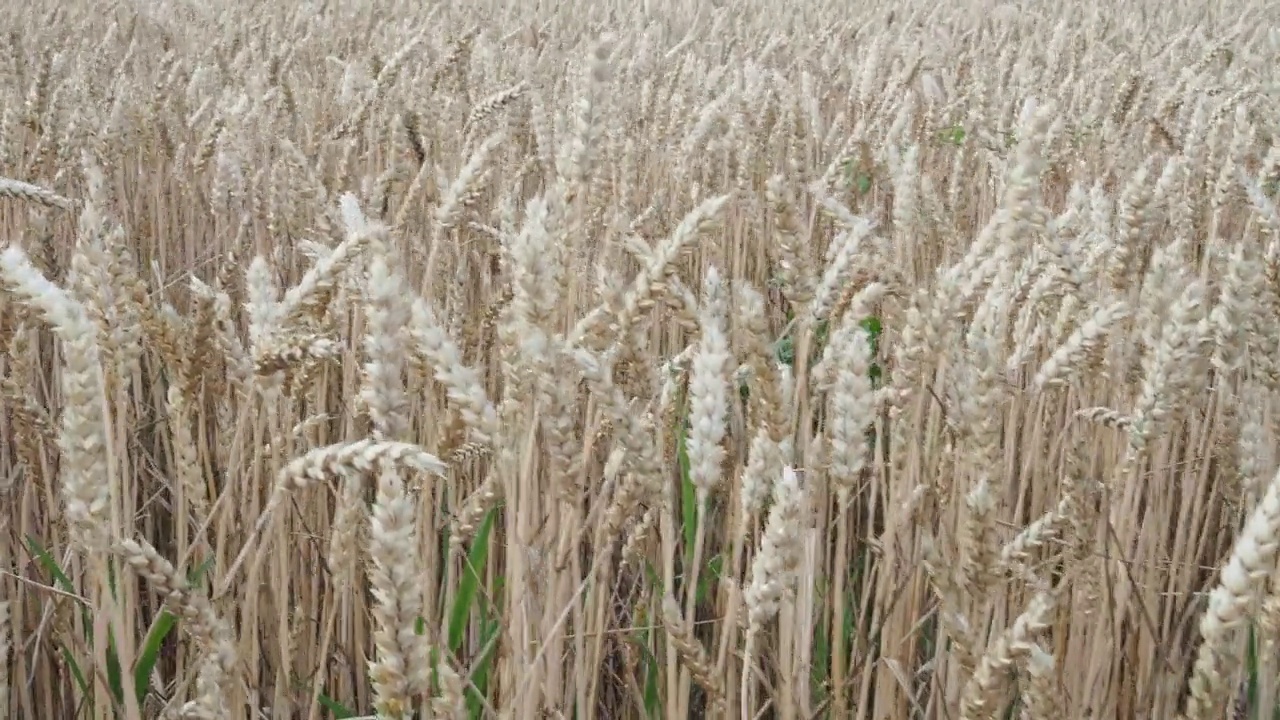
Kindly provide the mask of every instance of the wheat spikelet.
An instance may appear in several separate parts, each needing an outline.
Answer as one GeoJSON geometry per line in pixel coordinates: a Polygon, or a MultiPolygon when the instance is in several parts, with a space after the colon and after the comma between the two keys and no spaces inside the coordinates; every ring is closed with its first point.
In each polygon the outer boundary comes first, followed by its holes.
{"type": "Polygon", "coordinates": [[[40,186],[16,180],[5,178],[0,178],[0,197],[5,197],[32,202],[41,205],[65,210],[72,208],[72,201],[40,186]]]}
{"type": "Polygon", "coordinates": [[[36,271],[22,250],[11,246],[0,253],[0,273],[9,289],[37,309],[63,339],[65,368],[61,374],[65,401],[59,438],[62,457],[62,492],[68,517],[75,529],[77,541],[86,549],[103,547],[108,538],[108,505],[110,501],[110,463],[108,451],[105,380],[97,340],[98,334],[82,305],[71,298],[67,292],[51,283],[36,271]]]}
{"type": "Polygon", "coordinates": [[[1209,604],[1200,621],[1201,642],[1189,684],[1190,693],[1182,716],[1188,720],[1212,716],[1227,700],[1230,674],[1236,664],[1234,635],[1248,618],[1253,604],[1260,596],[1263,581],[1270,571],[1280,546],[1280,475],[1276,475],[1238,537],[1229,558],[1222,568],[1219,583],[1209,594],[1209,604]]]}

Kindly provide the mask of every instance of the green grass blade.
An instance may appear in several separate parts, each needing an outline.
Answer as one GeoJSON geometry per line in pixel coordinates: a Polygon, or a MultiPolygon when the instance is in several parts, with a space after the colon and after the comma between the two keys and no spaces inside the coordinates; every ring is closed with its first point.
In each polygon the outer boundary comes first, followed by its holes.
{"type": "Polygon", "coordinates": [[[642,693],[646,713],[649,718],[657,718],[662,716],[662,696],[659,685],[659,665],[657,659],[649,649],[649,644],[653,631],[647,629],[642,631],[640,639],[634,643],[640,652],[639,663],[643,670],[643,688],[642,693]]]}
{"type": "Polygon", "coordinates": [[[1261,709],[1258,705],[1259,683],[1259,673],[1260,669],[1257,638],[1255,626],[1251,623],[1248,628],[1246,651],[1246,663],[1247,685],[1246,694],[1248,706],[1251,710],[1250,717],[1260,720],[1261,715],[1261,709]]]}
{"type": "Polygon", "coordinates": [[[828,628],[826,622],[814,622],[813,660],[810,672],[810,689],[815,702],[825,701],[826,688],[830,680],[831,667],[833,663],[832,650],[831,644],[828,639],[828,628]]]}
{"type": "MultiPolygon", "coordinates": [[[[78,595],[73,582],[49,551],[33,535],[26,535],[27,547],[61,590],[73,595],[78,595]]],[[[120,679],[120,669],[113,638],[109,635],[109,644],[107,670],[109,685],[117,701],[123,701],[123,691],[120,679]]],[[[83,672],[69,649],[63,646],[62,655],[79,687],[87,698],[90,694],[89,687],[83,672]]],[[[83,612],[88,644],[92,648],[93,640],[92,623],[87,608],[83,612]]]]}
{"type": "MultiPolygon", "coordinates": [[[[479,608],[481,624],[481,644],[483,654],[474,665],[466,695],[470,718],[483,718],[484,704],[480,701],[487,696],[489,680],[493,673],[493,666],[496,656],[501,633],[500,618],[492,616],[487,606],[481,604],[479,608]]],[[[505,576],[500,575],[494,579],[493,594],[500,597],[505,587],[505,576]]]]}
{"type": "Polygon", "coordinates": [[[169,611],[163,611],[153,624],[145,639],[134,669],[134,683],[135,695],[141,704],[147,693],[150,679],[160,656],[160,652],[164,641],[176,625],[177,618],[169,611]]]}
{"type": "Polygon", "coordinates": [[[62,590],[73,595],[78,594],[71,580],[60,567],[57,561],[40,543],[34,536],[28,535],[26,539],[30,550],[36,556],[40,563],[54,579],[62,590]]]}
{"type": "Polygon", "coordinates": [[[117,585],[118,586],[114,558],[108,556],[106,566],[107,564],[108,585],[111,596],[113,602],[118,602],[117,585]]]}
{"type": "Polygon", "coordinates": [[[667,590],[661,576],[648,558],[644,558],[644,569],[645,575],[651,587],[661,594],[665,594],[667,590]]]}
{"type": "Polygon", "coordinates": [[[723,554],[716,554],[708,560],[704,571],[699,575],[698,584],[695,595],[695,603],[700,605],[707,601],[713,588],[713,583],[719,583],[723,569],[724,559],[723,554]]]}
{"type": "Polygon", "coordinates": [[[212,567],[215,557],[209,557],[194,568],[188,574],[188,580],[189,586],[193,589],[203,589],[208,576],[208,572],[212,567]]]}
{"type": "Polygon", "coordinates": [[[74,678],[79,689],[86,698],[90,698],[90,690],[84,674],[68,648],[64,646],[62,649],[62,656],[74,678]]]}
{"type": "Polygon", "coordinates": [[[113,696],[118,704],[124,704],[123,674],[117,650],[117,643],[112,630],[108,627],[108,644],[106,662],[106,672],[109,686],[113,696]]]}
{"type": "MultiPolygon", "coordinates": [[[[42,545],[34,536],[28,535],[26,538],[28,547],[33,554],[53,579],[56,585],[65,592],[74,596],[79,596],[73,582],[60,566],[58,562],[42,545]]],[[[82,617],[86,630],[88,643],[91,648],[94,642],[92,627],[93,627],[88,608],[81,608],[82,617]]]]}
{"type": "Polygon", "coordinates": [[[464,568],[458,591],[450,611],[448,627],[448,646],[455,654],[459,652],[464,638],[473,603],[481,582],[481,575],[487,562],[489,550],[489,539],[498,508],[493,508],[486,515],[473,541],[467,556],[467,564],[464,568]]]}
{"type": "Polygon", "coordinates": [[[355,717],[355,713],[323,693],[319,693],[318,702],[327,709],[335,720],[345,720],[355,717]]]}
{"type": "MultiPolygon", "coordinates": [[[[163,643],[177,625],[177,617],[165,609],[154,621],[145,638],[134,668],[134,691],[139,703],[143,701],[147,693],[150,679],[158,662],[163,643]]],[[[203,587],[207,574],[213,563],[214,558],[210,557],[191,570],[187,575],[188,585],[193,588],[203,587]]]]}
{"type": "Polygon", "coordinates": [[[488,612],[482,608],[483,617],[482,621],[481,646],[484,650],[482,655],[476,663],[470,677],[471,684],[466,687],[465,693],[469,717],[478,720],[484,717],[484,706],[483,699],[487,693],[489,679],[491,675],[501,629],[499,621],[488,618],[488,612]]]}
{"type": "Polygon", "coordinates": [[[677,457],[681,481],[681,495],[682,527],[685,553],[684,572],[690,574],[695,546],[698,521],[698,512],[696,490],[690,479],[690,463],[687,451],[687,437],[689,426],[683,416],[676,424],[677,457]]]}
{"type": "MultiPolygon", "coordinates": [[[[879,339],[882,333],[882,326],[880,318],[875,316],[868,316],[860,322],[861,327],[868,333],[870,342],[870,350],[873,357],[878,354],[879,346],[879,339]]],[[[883,377],[883,370],[878,363],[873,362],[870,367],[869,374],[873,387],[880,387],[883,377]]]]}

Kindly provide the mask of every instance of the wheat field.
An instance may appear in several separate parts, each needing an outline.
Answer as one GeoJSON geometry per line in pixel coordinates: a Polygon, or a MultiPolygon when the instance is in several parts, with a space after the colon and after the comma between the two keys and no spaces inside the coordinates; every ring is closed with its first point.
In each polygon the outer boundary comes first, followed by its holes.
{"type": "Polygon", "coordinates": [[[757,718],[901,720],[1274,719],[1280,711],[1280,426],[1280,6],[1259,2],[1028,3],[798,0],[484,2],[295,0],[70,2],[0,6],[0,500],[0,720],[757,718]]]}

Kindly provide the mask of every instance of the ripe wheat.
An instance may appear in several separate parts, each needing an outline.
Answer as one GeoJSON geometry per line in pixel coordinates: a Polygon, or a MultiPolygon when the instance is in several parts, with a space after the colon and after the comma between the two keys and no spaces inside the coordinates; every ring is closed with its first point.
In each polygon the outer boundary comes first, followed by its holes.
{"type": "Polygon", "coordinates": [[[214,1],[181,5],[7,4],[0,81],[0,718],[687,718],[987,719],[1269,717],[1280,705],[1280,475],[1275,418],[1280,392],[1280,84],[1280,15],[1265,3],[1032,6],[782,2],[335,3],[214,1]]]}

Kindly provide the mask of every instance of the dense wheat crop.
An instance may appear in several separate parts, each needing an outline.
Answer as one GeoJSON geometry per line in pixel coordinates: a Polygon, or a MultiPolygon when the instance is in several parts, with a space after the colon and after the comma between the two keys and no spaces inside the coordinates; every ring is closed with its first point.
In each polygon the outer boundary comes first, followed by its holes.
{"type": "Polygon", "coordinates": [[[0,719],[204,718],[862,718],[869,719],[1270,718],[1280,699],[1280,479],[1276,449],[1280,387],[1280,8],[1264,3],[962,4],[760,0],[524,3],[171,0],[93,3],[4,3],[0,73],[0,719]]]}

